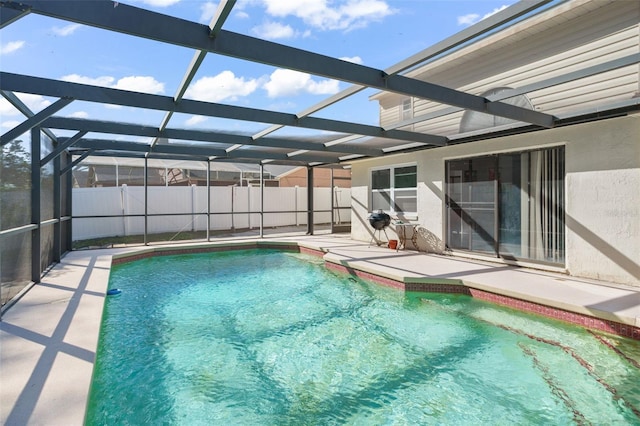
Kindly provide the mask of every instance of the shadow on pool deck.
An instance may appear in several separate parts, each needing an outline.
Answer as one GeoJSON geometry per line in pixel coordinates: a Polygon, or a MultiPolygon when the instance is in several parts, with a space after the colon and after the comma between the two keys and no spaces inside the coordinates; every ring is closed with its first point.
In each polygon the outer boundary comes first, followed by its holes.
{"type": "MultiPolygon", "coordinates": [[[[4,314],[0,323],[0,422],[5,425],[40,424],[79,425],[83,423],[92,374],[105,294],[107,289],[112,255],[150,249],[145,247],[71,252],[43,278],[43,282],[35,286],[4,314]]],[[[266,241],[295,241],[306,247],[327,252],[326,260],[385,277],[401,280],[427,278],[459,281],[478,289],[619,322],[636,327],[640,327],[640,289],[574,278],[564,275],[534,271],[520,268],[408,251],[396,251],[351,240],[343,235],[275,238],[266,241]]],[[[172,247],[187,248],[191,245],[180,244],[172,247]]],[[[199,247],[208,243],[193,244],[199,247]]]]}

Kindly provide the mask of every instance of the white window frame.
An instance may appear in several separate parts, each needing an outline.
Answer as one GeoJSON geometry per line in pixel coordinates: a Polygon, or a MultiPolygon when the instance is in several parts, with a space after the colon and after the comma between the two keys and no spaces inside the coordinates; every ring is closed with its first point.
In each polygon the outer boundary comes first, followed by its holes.
{"type": "Polygon", "coordinates": [[[400,121],[404,121],[413,118],[413,100],[411,97],[404,99],[401,104],[400,113],[400,121]]]}
{"type": "Polygon", "coordinates": [[[414,191],[415,193],[416,209],[417,211],[418,200],[418,187],[417,182],[418,168],[417,163],[413,162],[411,163],[395,164],[384,166],[374,167],[369,170],[369,204],[372,210],[377,210],[373,205],[373,194],[388,191],[391,201],[389,210],[383,210],[390,215],[400,215],[405,218],[410,219],[417,219],[418,211],[413,212],[405,211],[398,212],[394,209],[396,197],[400,196],[403,192],[414,191]],[[405,167],[416,167],[416,186],[411,188],[395,188],[395,169],[405,167]],[[389,170],[390,178],[390,188],[378,189],[373,189],[373,172],[382,170],[389,170]]]}

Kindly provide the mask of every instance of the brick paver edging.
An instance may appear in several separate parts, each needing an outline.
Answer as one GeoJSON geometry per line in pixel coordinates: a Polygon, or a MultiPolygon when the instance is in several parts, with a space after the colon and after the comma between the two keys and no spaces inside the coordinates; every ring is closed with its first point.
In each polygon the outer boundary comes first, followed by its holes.
{"type": "Polygon", "coordinates": [[[511,297],[476,289],[463,284],[439,283],[403,282],[356,269],[352,267],[325,261],[325,266],[333,270],[346,273],[384,285],[399,289],[408,292],[431,292],[464,294],[499,305],[508,307],[581,326],[587,329],[597,330],[640,341],[640,328],[613,321],[573,312],[511,297]]]}
{"type": "MultiPolygon", "coordinates": [[[[473,288],[461,283],[444,282],[440,283],[428,282],[408,282],[400,281],[353,268],[353,267],[326,261],[325,267],[407,292],[431,292],[464,294],[496,304],[574,324],[589,329],[602,331],[640,341],[640,328],[613,321],[573,312],[503,295],[473,288]]],[[[250,242],[247,243],[177,248],[153,248],[142,251],[119,255],[112,258],[112,265],[116,265],[156,256],[217,252],[237,250],[260,249],[273,249],[297,251],[301,253],[322,257],[326,254],[324,251],[302,246],[296,243],[250,242]]]]}

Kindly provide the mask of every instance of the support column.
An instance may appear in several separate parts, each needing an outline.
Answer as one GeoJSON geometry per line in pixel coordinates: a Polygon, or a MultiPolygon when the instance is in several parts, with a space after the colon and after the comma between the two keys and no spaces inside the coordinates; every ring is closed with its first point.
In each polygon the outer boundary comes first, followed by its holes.
{"type": "Polygon", "coordinates": [[[313,197],[314,189],[313,172],[313,168],[307,165],[307,235],[314,235],[314,201],[313,197]]]}
{"type": "Polygon", "coordinates": [[[148,233],[148,159],[145,155],[144,168],[144,177],[143,181],[144,187],[144,246],[148,245],[148,241],[147,237],[148,233]]]}
{"type": "Polygon", "coordinates": [[[260,238],[264,237],[263,231],[264,227],[264,172],[263,174],[264,169],[264,165],[260,163],[260,238]]]}
{"type": "Polygon", "coordinates": [[[331,220],[331,224],[330,229],[332,234],[334,233],[335,215],[335,195],[334,190],[335,192],[334,173],[334,169],[330,167],[330,194],[331,202],[330,200],[331,216],[330,214],[331,220]]]}
{"type": "MultiPolygon", "coordinates": [[[[65,212],[66,216],[73,217],[72,205],[73,183],[73,178],[72,169],[70,171],[64,174],[66,181],[66,203],[65,212]]],[[[69,219],[66,228],[66,233],[64,237],[66,238],[66,247],[70,252],[73,248],[73,226],[72,228],[73,220],[69,219]]],[[[65,153],[67,160],[65,165],[72,163],[72,157],[69,153],[65,153]]]]}
{"type": "Polygon", "coordinates": [[[53,261],[59,263],[62,255],[62,239],[61,230],[62,226],[61,221],[61,183],[62,177],[60,173],[61,165],[61,160],[59,155],[53,159],[53,218],[58,221],[54,223],[53,252],[53,261]]]}
{"type": "Polygon", "coordinates": [[[37,226],[31,233],[31,250],[32,254],[31,275],[31,280],[35,283],[40,283],[41,273],[41,228],[40,224],[41,220],[41,170],[40,166],[41,150],[41,136],[40,127],[31,128],[31,223],[37,226]]]}
{"type": "Polygon", "coordinates": [[[206,175],[207,183],[206,187],[207,189],[207,213],[206,238],[208,243],[210,240],[210,229],[211,207],[211,195],[210,178],[211,180],[210,172],[210,168],[211,160],[207,158],[207,171],[206,175]]]}

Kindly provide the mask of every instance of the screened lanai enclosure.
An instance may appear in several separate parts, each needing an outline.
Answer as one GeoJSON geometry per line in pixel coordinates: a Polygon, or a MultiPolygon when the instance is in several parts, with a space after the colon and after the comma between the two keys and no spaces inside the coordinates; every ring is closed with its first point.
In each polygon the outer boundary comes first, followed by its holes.
{"type": "MultiPolygon", "coordinates": [[[[184,62],[184,72],[167,85],[168,95],[71,78],[54,79],[42,77],[48,61],[65,62],[65,51],[48,58],[36,58],[32,69],[15,69],[10,61],[3,60],[0,75],[0,100],[20,117],[3,129],[0,186],[1,297],[3,308],[71,250],[92,247],[254,237],[283,233],[298,235],[348,231],[352,220],[353,202],[349,168],[353,161],[471,142],[491,137],[536,131],[574,123],[603,111],[553,116],[508,98],[639,62],[637,55],[575,71],[503,93],[477,95],[406,76],[413,69],[560,2],[547,0],[519,2],[395,64],[377,68],[223,29],[237,2],[221,0],[208,25],[117,1],[0,1],[0,26],[3,30],[24,25],[43,26],[66,24],[82,25],[93,49],[100,50],[100,43],[131,44],[142,57],[151,46],[162,50],[147,59],[152,70],[169,61],[184,62]],[[267,70],[286,70],[340,82],[345,88],[315,104],[291,114],[276,105],[267,109],[195,99],[189,91],[198,77],[219,58],[227,58],[267,70]],[[333,112],[337,104],[358,110],[380,92],[397,94],[401,98],[428,100],[443,106],[440,110],[405,114],[381,128],[376,111],[369,125],[333,112]],[[484,116],[500,128],[487,132],[475,129],[455,135],[414,131],[417,124],[462,110],[471,111],[470,127],[484,116]],[[120,121],[68,113],[71,106],[92,104],[122,112],[120,121]],[[185,122],[198,123],[205,119],[215,119],[213,126],[185,126],[185,122]],[[35,98],[43,100],[37,106],[28,101],[35,98]]],[[[637,108],[637,103],[621,105],[618,109],[637,108]]]]}

